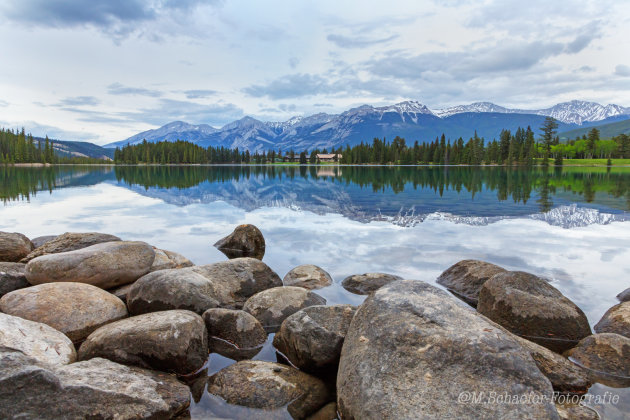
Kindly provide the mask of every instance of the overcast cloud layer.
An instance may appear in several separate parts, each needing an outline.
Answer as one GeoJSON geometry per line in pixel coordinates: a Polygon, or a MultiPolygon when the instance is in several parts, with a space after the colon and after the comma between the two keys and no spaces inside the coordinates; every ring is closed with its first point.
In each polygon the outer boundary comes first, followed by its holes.
{"type": "Polygon", "coordinates": [[[518,108],[544,108],[563,101],[577,99],[630,106],[630,1],[588,1],[498,0],[297,2],[293,1],[151,0],[24,0],[0,4],[0,53],[4,60],[0,70],[0,126],[25,127],[34,134],[74,140],[86,140],[101,144],[119,140],[175,120],[218,127],[247,114],[263,120],[286,120],[292,116],[324,112],[335,113],[360,104],[381,105],[413,98],[434,109],[483,100],[518,108]]]}

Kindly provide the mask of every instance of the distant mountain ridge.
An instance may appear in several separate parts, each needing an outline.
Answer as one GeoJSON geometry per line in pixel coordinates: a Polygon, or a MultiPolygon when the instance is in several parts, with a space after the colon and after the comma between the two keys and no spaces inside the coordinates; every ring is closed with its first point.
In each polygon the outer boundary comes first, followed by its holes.
{"type": "Polygon", "coordinates": [[[379,107],[365,105],[337,114],[322,113],[304,117],[294,117],[284,122],[264,122],[248,116],[228,124],[219,129],[204,124],[194,125],[179,121],[173,122],[154,130],[145,131],[122,141],[111,143],[105,146],[110,148],[139,143],[145,139],[150,142],[184,140],[192,142],[204,147],[208,146],[245,149],[250,151],[275,150],[300,150],[318,148],[336,148],[370,141],[375,137],[392,138],[396,136],[404,137],[408,142],[422,142],[431,141],[443,133],[452,140],[462,137],[468,139],[476,131],[479,136],[488,139],[498,138],[500,130],[531,126],[536,132],[547,115],[559,120],[559,132],[622,120],[630,118],[630,108],[612,104],[604,106],[593,102],[577,101],[565,102],[546,109],[534,110],[511,109],[487,102],[481,102],[434,110],[416,101],[406,101],[397,104],[379,107]]]}

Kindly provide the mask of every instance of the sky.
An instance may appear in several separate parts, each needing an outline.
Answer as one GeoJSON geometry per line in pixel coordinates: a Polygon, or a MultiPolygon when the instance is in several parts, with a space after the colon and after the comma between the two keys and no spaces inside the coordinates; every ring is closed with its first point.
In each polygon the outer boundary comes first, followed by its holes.
{"type": "Polygon", "coordinates": [[[338,113],[361,104],[384,105],[414,99],[434,109],[486,100],[510,108],[538,109],[574,99],[630,106],[630,1],[467,0],[419,1],[267,0],[263,2],[219,0],[0,0],[0,126],[11,128],[22,127],[36,135],[106,144],[176,120],[218,127],[247,115],[266,121],[284,121],[293,116],[319,113],[338,113]]]}

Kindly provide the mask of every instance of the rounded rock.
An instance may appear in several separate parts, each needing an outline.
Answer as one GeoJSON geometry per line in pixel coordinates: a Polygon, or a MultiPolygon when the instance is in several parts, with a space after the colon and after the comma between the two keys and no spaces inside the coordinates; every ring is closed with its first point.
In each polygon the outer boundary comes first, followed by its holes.
{"type": "Polygon", "coordinates": [[[606,374],[624,378],[625,386],[630,386],[630,343],[630,339],[621,335],[612,333],[598,333],[587,337],[580,341],[577,346],[568,351],[566,354],[569,358],[588,369],[606,374]]]}
{"type": "Polygon", "coordinates": [[[25,270],[25,264],[10,262],[0,262],[0,297],[10,292],[30,286],[27,280],[24,272],[25,270]]]}
{"type": "Polygon", "coordinates": [[[621,302],[625,302],[630,301],[630,288],[627,289],[617,295],[617,299],[621,302]]]}
{"type": "Polygon", "coordinates": [[[450,267],[438,277],[437,283],[444,286],[457,297],[474,307],[478,305],[478,298],[481,288],[485,282],[495,275],[501,273],[508,271],[501,267],[487,262],[476,260],[462,260],[450,267]]]}
{"type": "Polygon", "coordinates": [[[286,274],[283,280],[283,286],[293,286],[300,287],[311,290],[322,288],[332,285],[332,279],[329,273],[317,266],[308,264],[295,267],[286,274]]]}
{"type": "Polygon", "coordinates": [[[22,259],[20,262],[26,263],[35,258],[40,256],[77,250],[101,243],[117,241],[121,240],[118,236],[95,232],[81,233],[71,233],[67,232],[48,241],[35,249],[22,259]]]}
{"type": "Polygon", "coordinates": [[[497,274],[483,284],[479,296],[478,311],[513,333],[560,353],[574,346],[581,339],[591,334],[590,326],[585,315],[579,307],[546,281],[534,275],[523,272],[506,272],[497,274]]]}
{"type": "Polygon", "coordinates": [[[326,299],[304,288],[289,286],[283,287],[276,287],[262,291],[249,298],[242,309],[254,315],[268,332],[275,332],[286,318],[303,308],[316,305],[326,305],[326,299]]]}
{"type": "Polygon", "coordinates": [[[118,363],[186,375],[199,370],[204,364],[208,358],[207,345],[207,332],[203,321],[200,316],[192,312],[184,310],[170,310],[145,314],[117,321],[101,327],[90,334],[80,347],[78,354],[79,360],[87,360],[97,357],[108,359],[118,363]]]}
{"type": "Polygon", "coordinates": [[[44,236],[41,236],[31,239],[31,243],[32,242],[35,249],[40,247],[51,241],[55,239],[59,235],[48,235],[44,236]]]}
{"type": "Polygon", "coordinates": [[[623,302],[610,308],[604,315],[600,321],[594,326],[594,330],[598,333],[615,333],[630,338],[630,301],[626,302],[623,302]]]}
{"type": "Polygon", "coordinates": [[[352,275],[345,278],[341,284],[347,290],[352,293],[360,295],[367,295],[394,281],[402,280],[402,277],[384,273],[367,273],[363,274],[352,275]]]}
{"type": "Polygon", "coordinates": [[[29,320],[43,323],[65,334],[74,342],[81,341],[97,328],[105,324],[127,317],[126,307],[122,301],[109,293],[97,287],[81,283],[47,283],[41,285],[29,287],[11,292],[0,298],[0,311],[29,320]]]}
{"type": "Polygon", "coordinates": [[[265,241],[261,232],[256,226],[249,224],[244,224],[236,227],[232,233],[216,242],[214,246],[226,255],[230,259],[244,257],[250,257],[262,260],[265,253],[265,241]]]}
{"type": "Polygon", "coordinates": [[[206,311],[202,316],[208,331],[209,352],[217,353],[235,360],[249,359],[259,353],[267,339],[267,335],[264,329],[258,320],[252,315],[242,310],[236,310],[221,308],[214,308],[206,311]]]}
{"type": "Polygon", "coordinates": [[[34,247],[32,243],[25,235],[18,233],[0,232],[0,261],[5,262],[18,262],[32,251],[34,247]]]}
{"type": "Polygon", "coordinates": [[[190,260],[180,254],[170,251],[154,248],[155,254],[155,259],[150,269],[150,272],[167,269],[174,269],[181,268],[190,267],[194,265],[190,260]]]}

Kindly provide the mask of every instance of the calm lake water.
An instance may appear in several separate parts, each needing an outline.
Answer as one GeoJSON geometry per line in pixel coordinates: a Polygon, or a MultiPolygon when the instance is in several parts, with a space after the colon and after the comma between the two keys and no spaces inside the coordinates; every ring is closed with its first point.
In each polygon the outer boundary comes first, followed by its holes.
{"type": "MultiPolygon", "coordinates": [[[[319,265],[331,274],[336,284],[318,291],[330,303],[361,303],[363,297],[350,294],[338,285],[347,275],[377,270],[432,283],[441,272],[459,260],[473,258],[491,262],[512,270],[524,270],[544,277],[582,308],[593,326],[616,301],[615,296],[630,285],[630,168],[567,168],[557,170],[462,167],[300,167],[294,166],[110,167],[61,167],[41,168],[0,167],[0,230],[21,232],[30,237],[74,231],[97,231],[111,233],[130,240],[143,240],[155,246],[184,254],[198,265],[226,260],[212,245],[239,224],[250,223],[261,228],[267,243],[266,263],[282,277],[293,267],[307,263],[319,265]]],[[[206,395],[191,410],[193,417],[204,418],[214,406],[206,395]]],[[[209,363],[209,374],[232,362],[213,353],[209,363]]],[[[623,389],[627,408],[608,407],[602,413],[613,419],[628,408],[628,391],[623,389]]],[[[269,343],[255,359],[275,360],[274,350],[269,343]]]]}

